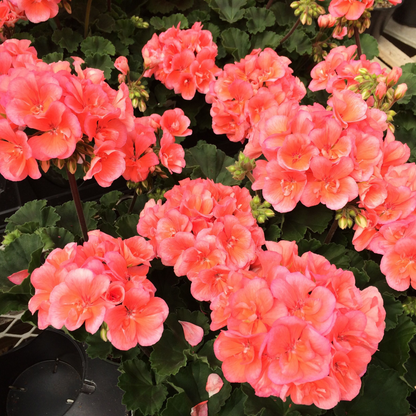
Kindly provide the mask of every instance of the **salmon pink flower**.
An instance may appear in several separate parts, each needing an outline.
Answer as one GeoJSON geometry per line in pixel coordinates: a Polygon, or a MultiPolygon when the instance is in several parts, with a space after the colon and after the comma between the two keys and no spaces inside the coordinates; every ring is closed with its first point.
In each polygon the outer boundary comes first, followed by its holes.
{"type": "Polygon", "coordinates": [[[123,75],[128,75],[126,74],[130,71],[127,58],[123,56],[120,56],[115,60],[114,65],[123,75]]]}
{"type": "Polygon", "coordinates": [[[362,99],[360,94],[357,94],[349,90],[344,90],[342,91],[335,91],[333,96],[328,102],[333,108],[334,116],[341,124],[345,128],[351,123],[357,122],[365,119],[368,107],[365,101],[362,99]]]}
{"type": "Polygon", "coordinates": [[[29,21],[36,23],[44,22],[51,18],[55,17],[58,13],[59,9],[58,5],[61,0],[14,0],[14,2],[18,7],[20,9],[24,11],[29,21]]]}
{"type": "Polygon", "coordinates": [[[170,172],[181,173],[183,168],[185,167],[186,163],[184,158],[185,154],[184,150],[180,144],[175,143],[175,139],[173,135],[166,130],[163,134],[160,144],[161,145],[159,153],[159,157],[163,166],[165,166],[170,172]]]}
{"type": "Polygon", "coordinates": [[[64,281],[55,287],[50,294],[50,299],[51,305],[49,311],[49,316],[52,326],[59,329],[64,326],[71,331],[77,329],[85,322],[85,327],[87,331],[93,334],[97,331],[103,322],[106,309],[106,301],[101,297],[106,293],[110,283],[110,279],[104,275],[95,275],[91,270],[80,268],[69,272],[64,281]]]}
{"type": "Polygon", "coordinates": [[[107,336],[114,346],[121,350],[127,350],[135,347],[138,343],[143,346],[149,346],[154,344],[161,338],[163,331],[163,323],[167,317],[168,313],[168,308],[165,302],[161,298],[153,297],[145,288],[135,287],[126,292],[123,304],[107,310],[105,317],[105,321],[109,327],[107,336]]]}

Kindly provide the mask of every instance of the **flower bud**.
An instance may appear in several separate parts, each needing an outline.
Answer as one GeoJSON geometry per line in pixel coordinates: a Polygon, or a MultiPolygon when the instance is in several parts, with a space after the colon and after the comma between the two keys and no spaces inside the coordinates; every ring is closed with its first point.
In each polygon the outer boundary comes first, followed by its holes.
{"type": "Polygon", "coordinates": [[[387,75],[386,82],[389,87],[395,85],[398,81],[402,74],[402,69],[398,67],[393,67],[389,74],[387,75]]]}
{"type": "Polygon", "coordinates": [[[142,99],[141,98],[138,102],[138,107],[140,112],[145,112],[147,107],[145,101],[142,99]]]}
{"type": "Polygon", "coordinates": [[[399,100],[404,97],[405,94],[407,90],[408,89],[407,84],[403,83],[399,85],[398,85],[394,93],[394,100],[398,101],[399,100]]]}
{"type": "Polygon", "coordinates": [[[260,224],[262,224],[266,222],[267,218],[264,214],[260,214],[257,218],[257,222],[260,224]]]}
{"type": "Polygon", "coordinates": [[[114,64],[114,65],[122,74],[127,75],[128,72],[130,71],[127,58],[123,56],[121,56],[117,58],[114,64]]]}
{"type": "Polygon", "coordinates": [[[338,224],[341,229],[346,229],[348,224],[347,222],[347,218],[343,216],[338,220],[338,224]]]}
{"type": "Polygon", "coordinates": [[[375,93],[376,97],[381,100],[383,98],[387,91],[387,87],[385,83],[380,81],[376,88],[375,93]]]}
{"type": "Polygon", "coordinates": [[[347,219],[347,224],[348,228],[351,228],[352,227],[354,223],[352,219],[350,218],[347,219]]]}
{"type": "Polygon", "coordinates": [[[357,214],[355,218],[355,222],[359,227],[366,228],[368,224],[367,221],[366,217],[361,214],[357,214]]]}

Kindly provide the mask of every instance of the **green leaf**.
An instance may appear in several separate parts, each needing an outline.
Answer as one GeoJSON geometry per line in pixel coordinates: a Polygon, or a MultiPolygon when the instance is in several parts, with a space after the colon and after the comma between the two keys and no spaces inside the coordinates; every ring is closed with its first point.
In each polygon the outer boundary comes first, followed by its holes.
{"type": "Polygon", "coordinates": [[[233,56],[237,61],[243,58],[247,55],[250,45],[249,35],[247,33],[240,30],[236,28],[229,28],[221,33],[222,44],[227,52],[233,55],[233,56]]]}
{"type": "Polygon", "coordinates": [[[122,367],[124,372],[119,378],[118,386],[125,391],[122,401],[126,406],[128,410],[134,410],[138,409],[142,412],[144,416],[153,415],[159,412],[163,404],[168,393],[167,388],[163,385],[154,385],[151,374],[144,362],[138,359],[124,362],[122,367]]]}
{"type": "Polygon", "coordinates": [[[98,19],[95,24],[96,24],[97,29],[102,30],[100,31],[110,33],[114,30],[115,26],[115,21],[113,17],[109,14],[107,13],[103,13],[98,16],[98,19]]]}
{"type": "Polygon", "coordinates": [[[288,3],[282,2],[276,2],[270,7],[269,11],[270,10],[275,14],[276,20],[279,26],[293,26],[297,18],[294,16],[293,9],[291,9],[288,3]]]}
{"type": "Polygon", "coordinates": [[[409,344],[410,341],[416,333],[416,326],[408,316],[403,314],[398,319],[398,323],[396,327],[385,332],[384,337],[380,343],[377,351],[373,357],[372,362],[385,368],[390,368],[396,370],[401,377],[405,374],[406,370],[404,365],[409,357],[409,353],[410,349],[409,344]]]}
{"type": "Polygon", "coordinates": [[[111,76],[112,71],[114,68],[114,64],[112,60],[108,55],[104,55],[100,53],[96,53],[86,56],[85,60],[85,64],[89,67],[101,69],[103,71],[104,71],[105,78],[109,79],[111,76]]]}
{"type": "Polygon", "coordinates": [[[409,404],[406,400],[407,394],[407,385],[399,378],[398,373],[391,369],[384,369],[378,366],[370,365],[366,374],[363,379],[363,386],[359,395],[350,402],[342,401],[333,409],[336,416],[361,416],[365,415],[390,416],[405,416],[410,413],[409,404]]]}
{"type": "Polygon", "coordinates": [[[337,267],[347,269],[349,268],[349,264],[348,259],[346,256],[347,249],[342,245],[332,243],[328,244],[323,244],[320,248],[316,250],[316,253],[321,255],[325,257],[329,262],[337,267]]]}
{"type": "Polygon", "coordinates": [[[153,369],[158,375],[162,376],[176,374],[187,362],[185,351],[190,351],[190,345],[185,340],[183,336],[181,338],[179,334],[175,334],[168,328],[166,328],[160,340],[153,346],[153,350],[150,356],[150,361],[153,369]]]}
{"type": "Polygon", "coordinates": [[[159,13],[164,14],[170,13],[175,7],[175,5],[168,1],[164,0],[159,0],[155,1],[150,1],[147,5],[149,11],[153,14],[159,13]]]}
{"type": "Polygon", "coordinates": [[[396,327],[398,323],[399,316],[404,313],[403,306],[401,301],[395,299],[392,295],[388,294],[383,294],[384,307],[386,311],[386,320],[385,318],[386,326],[385,331],[388,331],[396,327]]]}
{"type": "Polygon", "coordinates": [[[88,334],[85,342],[88,344],[87,350],[86,351],[89,357],[93,359],[95,358],[106,359],[111,352],[112,348],[112,344],[109,342],[105,342],[100,336],[100,331],[98,331],[94,334],[88,334]]]}
{"type": "Polygon", "coordinates": [[[0,293],[0,314],[6,314],[12,311],[19,311],[26,310],[28,306],[28,303],[31,297],[28,293],[27,295],[22,294],[0,293]]]}
{"type": "Polygon", "coordinates": [[[263,33],[259,33],[251,37],[251,48],[254,49],[260,48],[263,49],[267,47],[274,49],[278,47],[283,36],[270,31],[264,31],[263,33]]]}
{"type": "Polygon", "coordinates": [[[282,44],[289,52],[293,52],[296,50],[300,55],[309,54],[309,56],[312,52],[312,43],[311,39],[307,36],[305,32],[297,28],[289,38],[289,39],[282,44]]]}
{"type": "MultiPolygon", "coordinates": [[[[58,222],[56,226],[65,228],[71,232],[75,236],[81,237],[82,233],[75,207],[74,201],[70,201],[60,206],[56,206],[56,210],[61,218],[58,222]]],[[[83,211],[86,223],[87,230],[95,230],[97,225],[97,221],[93,218],[97,214],[96,203],[94,202],[90,201],[85,203],[82,203],[83,211]]]]}
{"type": "Polygon", "coordinates": [[[30,268],[30,263],[34,261],[40,254],[43,248],[42,242],[39,236],[35,234],[23,234],[7,246],[4,250],[0,250],[0,291],[6,292],[15,286],[13,283],[8,280],[8,277],[14,273],[30,268]]]}
{"type": "Polygon", "coordinates": [[[48,227],[46,228],[42,228],[40,232],[40,236],[45,247],[45,249],[50,249],[59,248],[63,249],[66,245],[74,241],[74,236],[71,232],[64,228],[60,227],[61,228],[55,227],[48,227]]]}
{"type": "Polygon", "coordinates": [[[208,394],[205,388],[208,377],[212,371],[207,364],[200,361],[194,361],[181,369],[177,374],[171,377],[171,380],[174,385],[182,388],[187,395],[194,406],[203,401],[208,399],[208,394]]]}
{"type": "Polygon", "coordinates": [[[70,27],[66,27],[61,30],[55,30],[52,36],[52,41],[56,44],[65,49],[70,53],[75,52],[78,48],[79,44],[83,41],[82,35],[77,32],[74,32],[70,27]]]}
{"type": "Polygon", "coordinates": [[[326,229],[333,216],[333,212],[323,205],[318,205],[314,207],[306,207],[300,204],[292,212],[285,214],[285,220],[282,228],[283,234],[283,238],[287,240],[294,240],[298,241],[303,238],[307,228],[314,232],[323,233],[326,229]]]}
{"type": "Polygon", "coordinates": [[[51,53],[44,55],[42,57],[43,62],[50,64],[51,63],[64,60],[63,59],[63,53],[55,52],[51,53]]]}
{"type": "Polygon", "coordinates": [[[360,40],[362,49],[362,51],[366,56],[368,60],[371,60],[375,57],[379,55],[378,43],[376,39],[372,36],[368,34],[364,34],[360,36],[360,40]]]}
{"type": "Polygon", "coordinates": [[[247,20],[246,24],[249,32],[255,34],[259,32],[263,32],[266,28],[266,27],[273,26],[275,22],[275,16],[272,11],[265,8],[251,7],[247,9],[246,8],[245,17],[247,20]]]}
{"type": "MultiPolygon", "coordinates": [[[[196,22],[200,22],[205,23],[203,22],[209,21],[210,17],[209,13],[206,11],[198,10],[194,10],[188,14],[187,17],[189,24],[189,25],[193,25],[196,22]]],[[[204,29],[206,29],[205,26],[204,29]]]]}
{"type": "Polygon", "coordinates": [[[137,225],[140,218],[138,214],[127,214],[120,217],[116,222],[116,229],[118,234],[124,239],[136,236],[138,235],[137,230],[137,225]]]}
{"type": "Polygon", "coordinates": [[[219,35],[220,35],[221,31],[218,26],[210,22],[206,25],[206,28],[204,25],[204,29],[205,28],[211,32],[213,37],[213,41],[216,42],[219,35]]]}
{"type": "Polygon", "coordinates": [[[220,410],[228,400],[230,396],[232,388],[230,383],[224,378],[222,371],[219,369],[215,371],[222,379],[224,384],[219,392],[212,396],[208,400],[208,415],[218,415],[220,410]]]}
{"type": "Polygon", "coordinates": [[[182,308],[180,308],[176,310],[176,315],[178,319],[179,320],[189,322],[199,326],[203,328],[204,330],[204,334],[206,335],[208,334],[210,330],[209,321],[208,317],[205,315],[200,311],[194,311],[192,312],[188,309],[182,308]]]}
{"type": "Polygon", "coordinates": [[[416,74],[415,72],[411,72],[407,69],[410,68],[410,65],[414,66],[416,69],[416,64],[406,64],[403,68],[406,67],[407,71],[403,73],[398,82],[398,84],[404,83],[407,85],[408,89],[405,95],[399,102],[400,105],[404,104],[408,104],[413,96],[416,95],[416,74]]]}
{"type": "MultiPolygon", "coordinates": [[[[138,41],[136,40],[134,35],[136,28],[134,24],[131,19],[120,19],[116,21],[116,25],[118,37],[122,44],[126,46],[134,44],[134,43],[138,41]]],[[[119,46],[118,49],[120,49],[119,46]]]]}
{"type": "Polygon", "coordinates": [[[90,36],[83,40],[81,44],[81,49],[83,53],[87,56],[93,56],[98,54],[101,55],[109,55],[113,56],[115,53],[115,48],[113,44],[108,40],[100,36],[90,36]]]}
{"type": "Polygon", "coordinates": [[[356,286],[361,289],[364,289],[369,286],[368,285],[369,279],[370,279],[368,275],[365,271],[357,269],[358,268],[353,267],[349,269],[354,273],[354,275],[356,282],[356,286]]]}
{"type": "Polygon", "coordinates": [[[215,145],[205,143],[204,141],[199,141],[197,146],[186,150],[186,154],[185,156],[187,167],[195,167],[200,166],[202,177],[212,179],[217,183],[221,183],[225,185],[234,185],[239,182],[233,179],[231,175],[226,169],[226,167],[236,162],[234,159],[228,156],[221,150],[217,149],[215,145]]]}
{"type": "Polygon", "coordinates": [[[222,366],[222,362],[216,358],[214,351],[213,346],[215,340],[208,340],[198,352],[197,354],[200,359],[205,362],[214,370],[221,367],[222,366]]]}
{"type": "Polygon", "coordinates": [[[247,399],[247,397],[240,388],[234,390],[231,396],[227,401],[225,405],[221,410],[218,416],[240,416],[245,415],[244,410],[244,404],[247,399]]]}
{"type": "Polygon", "coordinates": [[[247,3],[247,0],[212,0],[210,6],[212,8],[219,13],[221,19],[230,23],[234,23],[238,21],[243,18],[245,11],[244,9],[240,9],[247,3]]]}
{"type": "Polygon", "coordinates": [[[60,218],[56,211],[53,207],[46,207],[46,200],[35,200],[27,203],[22,207],[14,214],[12,216],[5,220],[8,224],[6,230],[9,232],[13,231],[18,225],[23,225],[30,222],[35,222],[39,227],[43,227],[54,226],[60,218]]]}
{"type": "Polygon", "coordinates": [[[168,398],[165,409],[162,411],[161,416],[182,416],[191,414],[191,409],[193,405],[191,401],[185,392],[182,392],[172,397],[168,398]]]}
{"type": "Polygon", "coordinates": [[[112,191],[103,195],[100,199],[100,204],[105,207],[111,209],[115,207],[117,203],[120,199],[123,194],[122,192],[118,191],[112,191]]]}
{"type": "Polygon", "coordinates": [[[271,224],[266,230],[265,232],[266,240],[269,241],[273,241],[277,242],[280,238],[281,234],[281,230],[279,226],[275,224],[271,224]]]}
{"type": "Polygon", "coordinates": [[[299,241],[298,246],[298,255],[300,256],[306,252],[308,251],[315,252],[322,246],[321,242],[315,239],[313,239],[307,240],[303,239],[299,241]]]}
{"type": "Polygon", "coordinates": [[[187,18],[182,14],[171,14],[173,15],[165,16],[162,18],[155,16],[150,19],[150,24],[157,30],[167,30],[173,26],[177,27],[180,22],[180,28],[185,29],[189,27],[187,18]]]}

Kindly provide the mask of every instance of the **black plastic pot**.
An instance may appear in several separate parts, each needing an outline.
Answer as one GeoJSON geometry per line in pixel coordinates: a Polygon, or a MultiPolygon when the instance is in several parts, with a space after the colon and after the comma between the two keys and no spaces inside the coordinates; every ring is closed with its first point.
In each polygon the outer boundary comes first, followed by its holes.
{"type": "Polygon", "coordinates": [[[412,27],[416,27],[416,0],[403,0],[402,6],[394,12],[393,19],[400,24],[412,27]]]}
{"type": "Polygon", "coordinates": [[[128,415],[125,408],[121,403],[123,392],[117,387],[118,375],[117,366],[99,359],[92,360],[87,357],[82,346],[60,331],[52,330],[46,330],[29,343],[0,356],[0,414],[7,416],[115,416],[124,416],[128,415]]]}
{"type": "Polygon", "coordinates": [[[392,16],[394,12],[400,8],[401,4],[387,8],[375,8],[371,13],[371,24],[369,28],[364,32],[369,34],[378,40],[382,34],[386,25],[392,16]]]}

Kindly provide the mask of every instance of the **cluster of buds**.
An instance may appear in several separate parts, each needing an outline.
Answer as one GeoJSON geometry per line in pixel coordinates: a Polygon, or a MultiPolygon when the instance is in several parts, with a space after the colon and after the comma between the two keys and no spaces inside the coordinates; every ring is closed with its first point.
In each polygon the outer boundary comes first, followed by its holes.
{"type": "Polygon", "coordinates": [[[271,204],[266,201],[262,202],[261,203],[261,198],[257,195],[255,196],[254,196],[250,203],[251,208],[253,217],[254,217],[259,224],[261,224],[265,223],[268,218],[274,217],[275,213],[274,212],[271,208],[271,204]]]}
{"type": "Polygon", "coordinates": [[[316,19],[321,15],[325,14],[325,9],[312,0],[298,0],[300,1],[295,1],[290,4],[291,8],[295,9],[294,14],[299,17],[300,21],[303,25],[307,24],[308,26],[312,24],[314,18],[316,19]]]}
{"type": "Polygon", "coordinates": [[[142,83],[141,85],[140,79],[136,81],[131,83],[129,83],[129,96],[132,102],[132,106],[139,109],[139,111],[144,112],[146,109],[146,102],[149,98],[149,94],[146,89],[146,88],[142,83]]]}
{"type": "Polygon", "coordinates": [[[394,110],[390,110],[394,103],[403,98],[407,90],[407,84],[400,84],[395,87],[402,73],[401,68],[394,67],[387,75],[384,73],[378,75],[370,72],[365,68],[359,68],[359,75],[353,79],[359,84],[350,85],[349,89],[356,93],[360,93],[363,99],[366,100],[370,99],[375,102],[371,106],[387,113],[387,121],[391,123],[395,114],[394,110]]]}
{"type": "Polygon", "coordinates": [[[148,195],[149,199],[152,199],[156,201],[154,202],[165,199],[165,197],[164,195],[167,190],[168,189],[164,189],[156,188],[153,192],[149,192],[148,195]]]}
{"type": "Polygon", "coordinates": [[[138,29],[146,29],[149,27],[149,23],[144,21],[143,19],[137,16],[133,16],[132,15],[131,20],[138,29]]]}
{"type": "Polygon", "coordinates": [[[367,29],[370,27],[371,21],[370,19],[371,15],[369,9],[365,9],[362,15],[356,20],[349,20],[345,17],[340,17],[336,19],[336,24],[333,33],[333,37],[339,39],[346,35],[350,38],[354,35],[355,28],[357,28],[359,33],[363,33],[367,29]]]}
{"type": "Polygon", "coordinates": [[[367,220],[365,216],[361,214],[361,211],[357,207],[348,205],[341,209],[336,211],[335,220],[338,220],[338,225],[341,229],[352,228],[354,223],[363,228],[367,227],[367,220]]]}
{"type": "MultiPolygon", "coordinates": [[[[238,180],[243,180],[247,175],[251,181],[251,175],[252,170],[257,166],[255,160],[248,157],[242,152],[240,152],[237,160],[234,164],[229,166],[226,168],[232,175],[233,179],[238,180]]],[[[254,177],[253,179],[252,183],[254,181],[254,177]]]]}
{"type": "Polygon", "coordinates": [[[408,315],[412,316],[416,316],[416,298],[414,297],[408,296],[404,301],[402,305],[405,313],[408,315]]]}
{"type": "Polygon", "coordinates": [[[327,48],[332,49],[338,46],[334,43],[329,43],[327,38],[327,40],[323,41],[318,41],[313,44],[312,48],[313,60],[317,63],[322,61],[328,54],[328,53],[325,49],[327,48]]]}

